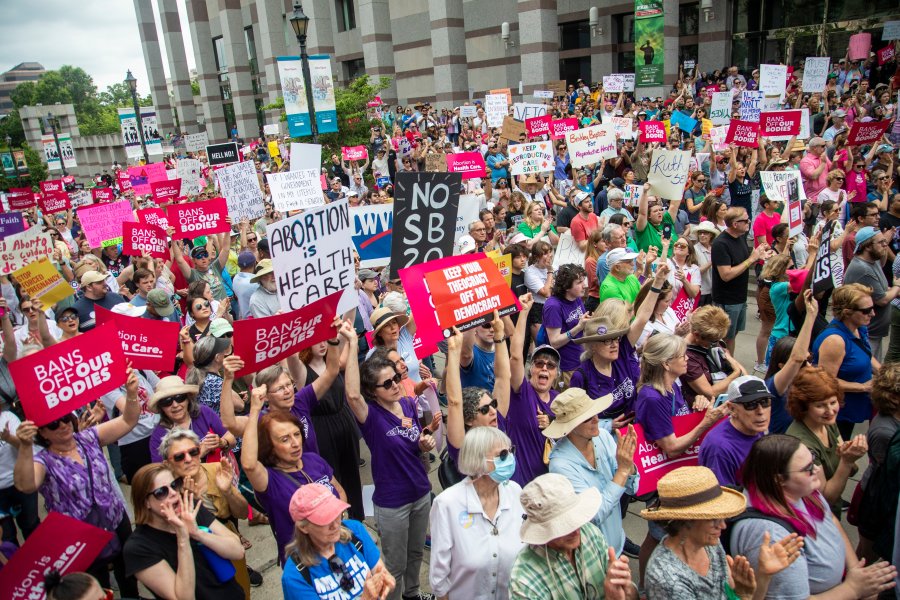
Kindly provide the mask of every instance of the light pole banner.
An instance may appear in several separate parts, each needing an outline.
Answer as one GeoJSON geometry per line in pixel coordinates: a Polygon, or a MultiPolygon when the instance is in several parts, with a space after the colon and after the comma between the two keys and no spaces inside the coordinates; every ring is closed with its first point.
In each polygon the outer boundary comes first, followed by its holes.
{"type": "Polygon", "coordinates": [[[49,170],[55,171],[62,169],[59,153],[60,151],[62,154],[62,160],[67,168],[77,167],[77,165],[70,135],[66,133],[58,133],[57,136],[59,143],[59,152],[57,150],[56,143],[52,134],[46,134],[42,136],[42,145],[45,158],[49,170]]]}
{"type": "Polygon", "coordinates": [[[328,55],[315,55],[309,57],[310,74],[318,134],[337,132],[338,127],[334,87],[330,60],[328,55]]]}
{"type": "Polygon", "coordinates": [[[302,63],[299,57],[278,57],[277,61],[289,134],[293,138],[311,135],[311,126],[302,70],[302,63]]]}
{"type": "Polygon", "coordinates": [[[136,115],[134,109],[124,108],[118,108],[121,134],[126,152],[127,159],[137,159],[141,158],[143,154],[141,148],[140,137],[138,131],[136,115]]]}
{"type": "Polygon", "coordinates": [[[643,87],[663,85],[664,57],[664,31],[663,0],[635,0],[635,9],[634,30],[636,87],[643,87]]]}
{"type": "Polygon", "coordinates": [[[157,117],[154,107],[140,107],[141,121],[145,144],[149,155],[163,155],[162,141],[162,137],[159,131],[157,117]]]}

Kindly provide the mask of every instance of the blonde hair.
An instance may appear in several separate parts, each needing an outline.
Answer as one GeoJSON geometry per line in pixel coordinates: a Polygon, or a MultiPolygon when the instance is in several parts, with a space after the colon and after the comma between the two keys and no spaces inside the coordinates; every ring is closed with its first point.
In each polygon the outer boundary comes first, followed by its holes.
{"type": "Polygon", "coordinates": [[[831,184],[836,178],[841,177],[845,177],[845,172],[841,169],[837,168],[830,171],[827,176],[827,184],[831,184]]]}
{"type": "Polygon", "coordinates": [[[686,349],[686,342],[682,337],[664,333],[659,333],[651,335],[643,347],[640,364],[640,375],[637,386],[638,390],[647,384],[663,394],[668,394],[665,384],[666,363],[676,357],[685,353],[686,349]]]}
{"type": "Polygon", "coordinates": [[[784,254],[777,254],[766,261],[761,271],[760,278],[769,281],[787,281],[786,272],[791,261],[791,256],[784,254]]]}
{"type": "Polygon", "coordinates": [[[722,308],[712,305],[708,305],[699,308],[694,312],[691,318],[691,332],[695,335],[701,337],[705,340],[715,341],[724,338],[730,325],[730,319],[727,314],[722,308]]]}
{"type": "MultiPolygon", "coordinates": [[[[320,554],[313,544],[309,536],[300,529],[300,526],[307,526],[311,523],[305,519],[296,522],[294,528],[294,535],[292,540],[285,548],[285,557],[291,556],[296,561],[299,557],[299,562],[297,566],[303,565],[309,567],[315,566],[319,564],[321,560],[320,554]]],[[[353,535],[349,529],[342,525],[340,529],[340,543],[348,543],[352,539],[353,535]]]]}
{"type": "Polygon", "coordinates": [[[859,307],[859,302],[866,297],[871,297],[873,289],[858,283],[852,283],[843,285],[837,288],[832,295],[833,315],[837,320],[842,320],[849,315],[845,313],[851,312],[859,307]]]}
{"type": "Polygon", "coordinates": [[[531,228],[540,223],[532,221],[531,214],[535,206],[541,208],[542,212],[546,216],[545,204],[541,201],[533,201],[527,203],[524,209],[523,215],[526,222],[531,228]]]}

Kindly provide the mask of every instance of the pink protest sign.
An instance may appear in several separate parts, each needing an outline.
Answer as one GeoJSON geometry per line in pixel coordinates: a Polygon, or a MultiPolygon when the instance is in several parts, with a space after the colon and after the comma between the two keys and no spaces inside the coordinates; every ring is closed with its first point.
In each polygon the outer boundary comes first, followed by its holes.
{"type": "Polygon", "coordinates": [[[366,146],[360,145],[359,146],[347,147],[342,147],[342,155],[344,160],[351,161],[365,160],[368,156],[366,146]]]}
{"type": "Polygon", "coordinates": [[[167,231],[169,225],[166,213],[162,208],[149,208],[145,209],[137,210],[137,216],[140,223],[148,224],[157,226],[167,231]]]}
{"type": "Polygon", "coordinates": [[[891,44],[877,51],[878,62],[879,66],[884,64],[894,59],[895,53],[895,47],[891,44]]]}
{"type": "Polygon", "coordinates": [[[96,248],[118,242],[122,235],[122,223],[134,220],[133,212],[130,202],[123,200],[122,201],[79,207],[77,213],[84,231],[92,248],[96,248]]]}
{"type": "Polygon", "coordinates": [[[165,163],[160,162],[142,166],[128,167],[128,173],[132,188],[135,193],[140,195],[151,194],[152,190],[150,184],[153,182],[168,180],[165,163]]]}
{"type": "Polygon", "coordinates": [[[195,238],[199,236],[228,232],[232,229],[226,220],[228,215],[226,198],[214,198],[207,201],[182,204],[173,204],[168,207],[167,214],[169,225],[174,228],[173,239],[188,238],[195,238]]]}
{"type": "Polygon", "coordinates": [[[567,118],[565,119],[552,120],[550,125],[551,129],[550,133],[552,139],[564,139],[566,132],[577,130],[579,127],[577,118],[567,118]]]}
{"type": "Polygon", "coordinates": [[[551,127],[552,117],[549,115],[544,115],[526,119],[525,122],[526,132],[529,137],[534,137],[551,134],[551,127]]]}
{"type": "Polygon", "coordinates": [[[727,143],[733,143],[738,146],[750,147],[754,147],[758,145],[760,126],[758,122],[743,121],[732,119],[730,123],[726,139],[727,143]]]}
{"type": "Polygon", "coordinates": [[[639,123],[640,135],[640,143],[650,143],[655,142],[666,143],[666,132],[664,124],[662,122],[654,121],[642,121],[639,123]]]}
{"type": "Polygon", "coordinates": [[[156,203],[160,205],[175,201],[181,191],[182,179],[172,179],[174,180],[155,181],[151,182],[150,185],[153,197],[156,203]]]}
{"type": "Polygon", "coordinates": [[[451,173],[462,173],[462,180],[485,177],[486,171],[486,167],[484,159],[481,153],[477,152],[467,152],[446,154],[447,167],[447,171],[451,173]]]}
{"type": "Polygon", "coordinates": [[[871,34],[863,32],[851,36],[849,40],[849,60],[867,60],[871,47],[871,34]]]}
{"type": "Polygon", "coordinates": [[[760,117],[760,135],[764,137],[782,136],[787,135],[789,136],[798,135],[800,131],[802,112],[790,110],[788,111],[762,111],[760,117]]]}
{"type": "Polygon", "coordinates": [[[91,190],[92,199],[96,202],[102,203],[106,202],[110,202],[114,201],[115,197],[114,192],[112,188],[104,188],[96,187],[91,190]]]}
{"type": "Polygon", "coordinates": [[[671,307],[680,321],[684,321],[686,317],[696,309],[700,299],[699,295],[694,298],[690,298],[682,285],[682,287],[678,294],[672,302],[671,307]]]}
{"type": "Polygon", "coordinates": [[[855,121],[848,135],[848,145],[861,145],[874,143],[881,139],[891,122],[886,121],[875,121],[867,122],[855,121]]]}

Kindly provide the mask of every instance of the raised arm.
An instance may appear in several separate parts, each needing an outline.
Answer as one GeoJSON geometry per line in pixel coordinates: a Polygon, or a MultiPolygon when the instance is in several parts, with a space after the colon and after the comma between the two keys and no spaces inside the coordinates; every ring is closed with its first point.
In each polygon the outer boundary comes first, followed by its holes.
{"type": "Polygon", "coordinates": [[[666,259],[662,259],[658,265],[647,296],[638,308],[627,334],[628,339],[633,348],[639,339],[647,322],[651,316],[656,305],[662,286],[665,282],[669,272],[669,267],[666,259]]]}
{"type": "Polygon", "coordinates": [[[228,260],[230,252],[230,237],[228,232],[217,235],[217,263],[218,261],[220,271],[224,269],[228,260]]]}
{"type": "MultiPolygon", "coordinates": [[[[186,280],[189,280],[190,276],[191,268],[185,260],[182,252],[180,240],[172,239],[170,243],[170,251],[172,260],[178,267],[180,271],[186,280]]],[[[171,239],[174,233],[174,228],[170,226],[168,229],[168,234],[171,239]]]]}
{"type": "Polygon", "coordinates": [[[50,333],[44,307],[42,303],[39,299],[35,298],[33,301],[33,306],[37,312],[38,326],[38,330],[42,344],[45,348],[56,344],[57,340],[50,333]]]}
{"type": "Polygon", "coordinates": [[[251,390],[251,405],[243,435],[243,440],[240,460],[243,468],[254,490],[260,492],[266,491],[268,486],[268,471],[258,460],[259,432],[258,423],[267,389],[266,384],[251,390]]]}
{"type": "MultiPolygon", "coordinates": [[[[325,359],[326,369],[312,384],[316,396],[319,400],[328,392],[340,372],[340,340],[336,337],[335,339],[326,341],[327,349],[325,359]]],[[[340,327],[341,321],[337,321],[337,326],[340,327]]]]}
{"type": "Polygon", "coordinates": [[[814,297],[811,290],[805,290],[803,295],[806,311],[806,317],[794,343],[791,353],[787,362],[773,377],[774,389],[780,396],[786,393],[790,384],[799,372],[808,357],[812,330],[818,310],[818,302],[814,297]]]}
{"type": "Polygon", "coordinates": [[[498,410],[503,416],[507,415],[510,398],[510,362],[508,349],[505,340],[505,323],[499,318],[499,313],[495,310],[492,325],[495,350],[494,367],[495,380],[493,392],[493,397],[498,401],[498,410]]]}
{"type": "Polygon", "coordinates": [[[446,367],[444,377],[445,392],[448,400],[447,415],[447,442],[457,449],[461,448],[465,435],[465,429],[462,396],[462,388],[460,374],[460,357],[463,344],[464,334],[454,327],[452,335],[447,339],[448,346],[446,367]]]}
{"type": "Polygon", "coordinates": [[[99,445],[105,446],[115,442],[134,429],[138,422],[141,410],[140,404],[138,400],[138,392],[139,384],[138,379],[129,362],[126,372],[127,373],[125,401],[125,408],[119,416],[96,426],[99,445]]]}
{"type": "Polygon", "coordinates": [[[648,219],[648,204],[649,200],[648,197],[650,186],[649,182],[644,183],[639,201],[638,214],[635,224],[635,231],[637,232],[646,230],[648,219]]]}
{"type": "Polygon", "coordinates": [[[345,395],[351,410],[359,423],[365,423],[368,416],[368,406],[361,393],[359,380],[360,376],[358,357],[358,340],[355,331],[349,321],[344,321],[338,334],[345,339],[349,347],[349,352],[345,374],[345,395]]]}
{"type": "Polygon", "coordinates": [[[510,384],[512,391],[518,392],[525,378],[525,351],[524,344],[527,327],[527,320],[528,314],[534,303],[531,292],[519,297],[521,308],[510,346],[510,384]]]}
{"type": "Polygon", "coordinates": [[[34,462],[33,457],[34,453],[33,446],[38,429],[33,421],[28,420],[21,422],[16,432],[16,436],[18,440],[18,452],[14,468],[14,486],[20,491],[27,494],[35,492],[43,484],[46,473],[45,467],[40,463],[34,462]]]}
{"type": "Polygon", "coordinates": [[[12,324],[10,311],[7,302],[5,298],[0,297],[0,307],[3,311],[3,315],[0,318],[0,328],[2,328],[2,336],[4,345],[2,357],[8,364],[17,359],[17,343],[14,333],[14,328],[12,324]]]}
{"type": "Polygon", "coordinates": [[[233,391],[233,385],[236,373],[244,368],[244,361],[239,357],[234,354],[225,358],[223,362],[223,381],[220,400],[220,415],[222,422],[226,429],[236,437],[243,436],[248,420],[248,416],[236,416],[235,411],[235,407],[232,401],[233,391]]]}
{"type": "MultiPolygon", "coordinates": [[[[678,197],[671,199],[669,205],[668,212],[673,222],[677,222],[677,218],[679,207],[682,202],[683,196],[679,195],[678,197]]],[[[662,256],[667,256],[666,252],[662,256]]]]}

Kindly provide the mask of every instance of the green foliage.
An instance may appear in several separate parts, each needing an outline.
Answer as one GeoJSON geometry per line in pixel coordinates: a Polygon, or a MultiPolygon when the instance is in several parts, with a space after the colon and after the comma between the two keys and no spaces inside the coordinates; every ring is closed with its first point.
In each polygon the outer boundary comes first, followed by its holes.
{"type": "Polygon", "coordinates": [[[191,86],[192,96],[199,96],[201,93],[199,82],[196,80],[192,80],[191,82],[191,86]]]}
{"type": "Polygon", "coordinates": [[[24,132],[19,114],[17,109],[13,109],[2,119],[0,119],[0,139],[4,144],[7,136],[12,139],[12,144],[15,148],[25,143],[25,139],[24,132]]]}
{"type": "MultiPolygon", "coordinates": [[[[47,166],[43,163],[39,154],[28,145],[23,145],[22,148],[24,150],[26,163],[28,165],[29,175],[20,178],[20,181],[3,177],[0,183],[0,189],[5,191],[12,187],[30,187],[33,189],[37,189],[39,182],[44,181],[48,174],[47,166]]],[[[14,143],[13,149],[19,149],[14,143]]]]}

